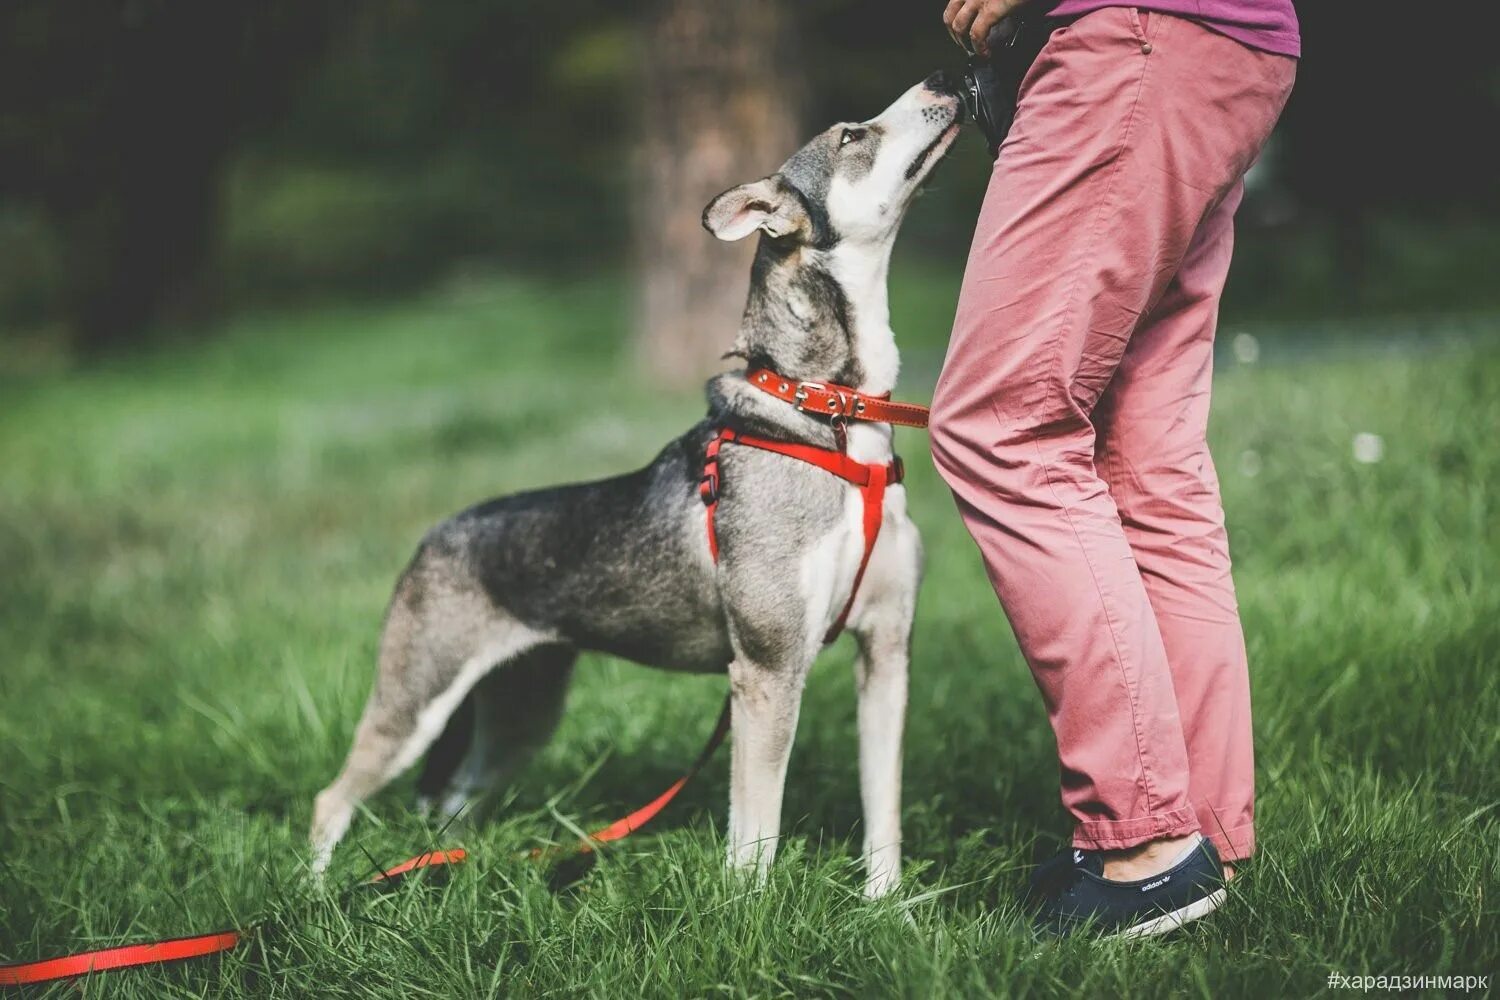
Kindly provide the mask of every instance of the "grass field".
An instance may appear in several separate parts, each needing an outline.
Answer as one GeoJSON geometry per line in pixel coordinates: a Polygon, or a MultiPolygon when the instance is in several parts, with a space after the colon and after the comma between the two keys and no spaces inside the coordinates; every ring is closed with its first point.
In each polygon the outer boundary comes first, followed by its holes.
{"type": "MultiPolygon", "coordinates": [[[[1324,990],[1329,974],[1500,974],[1500,350],[1496,317],[1337,331],[1332,342],[1295,330],[1232,331],[1220,372],[1215,429],[1254,676],[1262,854],[1232,887],[1233,905],[1189,931],[1157,943],[1035,943],[1013,901],[1034,856],[1064,833],[1050,734],[1029,677],[919,433],[900,432],[929,557],[915,643],[906,767],[906,884],[893,902],[862,903],[850,641],[825,654],[810,683],[788,782],[785,845],[764,891],[748,891],[720,869],[728,754],[722,754],[654,825],[613,850],[580,879],[515,856],[648,799],[678,775],[710,728],[725,685],[586,656],[558,736],[488,824],[441,835],[410,811],[410,777],[372,803],[335,859],[335,885],[430,846],[463,844],[473,861],[447,879],[420,880],[390,894],[319,895],[303,881],[310,799],[339,766],[369,684],[379,620],[393,579],[428,524],[484,495],[637,465],[702,412],[698,395],[648,396],[620,377],[621,297],[610,284],[560,288],[500,284],[392,308],[327,309],[241,322],[215,340],[88,372],[0,377],[0,962],[255,923],[253,943],[223,958],[97,977],[75,988],[84,996],[863,995],[1307,995],[1324,990]],[[1351,442],[1361,432],[1383,438],[1381,461],[1355,462],[1351,442]]],[[[952,284],[933,281],[897,288],[897,327],[908,347],[906,398],[927,396],[951,312],[952,284]]]]}

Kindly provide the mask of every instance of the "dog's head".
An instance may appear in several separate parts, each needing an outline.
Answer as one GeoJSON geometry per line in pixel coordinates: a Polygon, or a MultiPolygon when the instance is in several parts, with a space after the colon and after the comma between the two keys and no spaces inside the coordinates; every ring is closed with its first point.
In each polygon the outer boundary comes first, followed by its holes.
{"type": "Polygon", "coordinates": [[[837,124],[816,136],[769,177],[730,189],[716,197],[703,212],[703,226],[720,240],[739,240],[758,230],[773,240],[825,249],[848,243],[877,244],[890,242],[922,181],[951,146],[959,130],[963,106],[955,85],[939,72],[906,92],[877,117],[863,122],[837,124]]]}

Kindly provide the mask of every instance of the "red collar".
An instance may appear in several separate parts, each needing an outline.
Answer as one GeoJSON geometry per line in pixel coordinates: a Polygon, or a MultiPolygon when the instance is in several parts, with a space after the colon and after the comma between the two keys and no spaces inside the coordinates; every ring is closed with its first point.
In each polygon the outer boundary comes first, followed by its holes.
{"type": "Polygon", "coordinates": [[[800,381],[785,377],[767,368],[759,367],[746,372],[745,377],[749,384],[794,406],[801,412],[829,416],[837,419],[894,424],[922,428],[928,425],[929,409],[920,405],[890,401],[889,394],[876,395],[864,394],[853,388],[826,382],[800,381]]]}

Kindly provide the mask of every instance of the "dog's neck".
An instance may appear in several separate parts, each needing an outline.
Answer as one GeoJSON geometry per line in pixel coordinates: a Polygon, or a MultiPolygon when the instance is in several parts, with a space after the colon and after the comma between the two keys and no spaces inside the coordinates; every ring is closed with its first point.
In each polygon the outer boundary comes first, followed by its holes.
{"type": "MultiPolygon", "coordinates": [[[[751,287],[734,353],[754,366],[765,366],[792,380],[837,383],[874,396],[893,391],[899,370],[899,354],[890,324],[887,285],[891,242],[878,246],[837,244],[830,248],[789,247],[763,237],[752,268],[751,287]]],[[[712,412],[753,428],[757,426],[827,447],[835,442],[827,421],[814,419],[748,385],[737,371],[715,377],[707,387],[712,412]]]]}
{"type": "Polygon", "coordinates": [[[840,246],[826,253],[827,268],[843,289],[850,306],[848,338],[859,378],[849,384],[863,393],[874,395],[888,394],[894,390],[899,371],[900,359],[890,321],[888,301],[888,273],[892,247],[888,243],[874,252],[858,252],[856,248],[840,246]]]}

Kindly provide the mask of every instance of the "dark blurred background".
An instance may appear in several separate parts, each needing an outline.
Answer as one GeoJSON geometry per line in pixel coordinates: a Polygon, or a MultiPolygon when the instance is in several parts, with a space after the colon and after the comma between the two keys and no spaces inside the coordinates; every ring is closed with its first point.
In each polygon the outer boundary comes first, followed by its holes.
{"type": "MultiPolygon", "coordinates": [[[[225,316],[292,302],[405,295],[438,285],[524,271],[551,279],[616,274],[632,289],[639,356],[690,378],[726,343],[743,295],[746,248],[710,253],[697,216],[713,192],[771,171],[806,134],[835,120],[867,118],[932,69],[960,63],[939,22],[942,0],[659,0],[653,3],[369,0],[356,4],[318,0],[6,0],[0,7],[0,353],[87,360],[167,338],[210,337],[225,316]]],[[[1466,310],[1497,302],[1497,172],[1493,152],[1500,78],[1487,33],[1371,4],[1310,0],[1299,5],[1305,51],[1296,90],[1271,148],[1253,175],[1226,311],[1233,320],[1466,310]]],[[[938,175],[903,239],[902,258],[958,272],[989,163],[972,136],[938,175]]]]}

